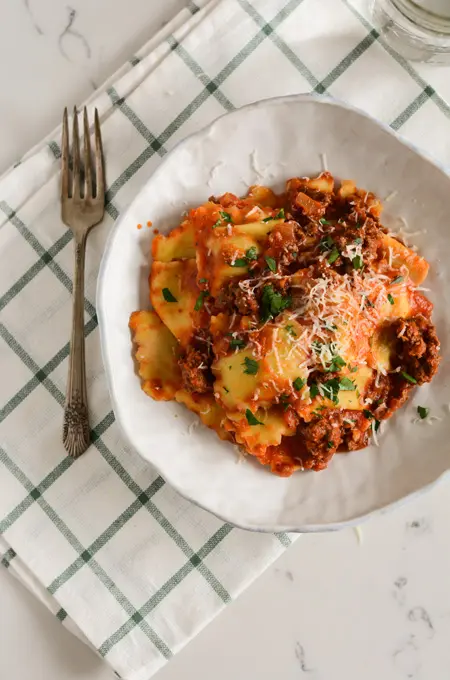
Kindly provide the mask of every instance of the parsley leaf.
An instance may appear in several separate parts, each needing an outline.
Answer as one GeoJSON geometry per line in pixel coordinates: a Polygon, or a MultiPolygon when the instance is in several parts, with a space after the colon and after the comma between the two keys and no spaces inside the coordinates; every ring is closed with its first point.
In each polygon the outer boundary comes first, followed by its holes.
{"type": "Polygon", "coordinates": [[[429,415],[430,409],[427,407],[418,406],[417,409],[418,414],[421,419],[424,419],[429,415]]]}
{"type": "Polygon", "coordinates": [[[213,228],[220,227],[218,226],[223,226],[223,223],[228,223],[228,224],[232,223],[232,219],[231,215],[227,212],[223,211],[219,211],[220,218],[219,216],[219,218],[213,226],[213,228]]]}
{"type": "Polygon", "coordinates": [[[171,292],[168,288],[163,288],[162,291],[163,296],[166,302],[178,302],[178,301],[171,292]]]}
{"type": "Polygon", "coordinates": [[[261,307],[260,311],[261,315],[261,320],[264,322],[274,317],[291,305],[293,299],[289,296],[283,297],[283,295],[275,290],[271,284],[264,286],[261,299],[261,307]]]}
{"type": "Polygon", "coordinates": [[[322,218],[318,221],[323,225],[332,225],[332,222],[328,220],[324,219],[326,218],[322,218]]]}
{"type": "Polygon", "coordinates": [[[354,241],[354,244],[359,245],[363,243],[363,239],[361,237],[357,237],[354,241]]]}
{"type": "Polygon", "coordinates": [[[334,445],[332,441],[328,441],[327,443],[327,447],[330,449],[334,447],[334,445]]]}
{"type": "Polygon", "coordinates": [[[319,243],[319,248],[324,251],[325,250],[331,250],[334,244],[334,241],[331,235],[327,235],[327,236],[322,238],[319,243]]]}
{"type": "Polygon", "coordinates": [[[270,270],[271,271],[275,273],[277,270],[277,265],[275,259],[271,257],[267,256],[265,256],[265,260],[270,270]]]}
{"type": "Polygon", "coordinates": [[[344,377],[340,380],[339,385],[340,389],[344,391],[353,391],[357,388],[356,387],[353,381],[346,377],[344,377]]]}
{"type": "Polygon", "coordinates": [[[318,386],[316,383],[313,383],[310,387],[310,397],[313,398],[319,395],[319,391],[318,386]]]}
{"type": "Polygon", "coordinates": [[[381,423],[380,422],[380,421],[375,419],[374,422],[374,429],[376,433],[379,429],[381,423]]]}
{"type": "Polygon", "coordinates": [[[258,362],[248,357],[245,357],[244,361],[241,365],[245,366],[244,374],[254,375],[258,372],[259,366],[258,362]]]}
{"type": "Polygon", "coordinates": [[[264,223],[278,219],[284,219],[285,217],[285,212],[283,208],[281,208],[275,216],[266,217],[261,221],[264,222],[264,223]]]}
{"type": "Polygon", "coordinates": [[[238,258],[232,263],[230,263],[232,267],[243,267],[247,266],[247,260],[243,258],[238,258]]]}
{"type": "Polygon", "coordinates": [[[335,372],[340,370],[341,368],[346,366],[346,362],[338,355],[337,355],[332,358],[331,364],[327,370],[329,372],[335,372]]]}
{"type": "Polygon", "coordinates": [[[247,409],[245,413],[248,424],[253,426],[258,425],[263,425],[263,423],[256,418],[254,414],[249,410],[251,409],[247,409]]]}
{"type": "Polygon", "coordinates": [[[307,382],[303,379],[299,377],[298,377],[293,381],[293,385],[295,389],[295,390],[299,391],[303,388],[306,383],[307,382]]]}
{"type": "Polygon", "coordinates": [[[204,299],[209,296],[209,292],[207,291],[201,291],[196,301],[194,308],[195,311],[199,311],[202,307],[204,302],[204,299]]]}
{"type": "Polygon", "coordinates": [[[404,277],[402,276],[398,276],[390,283],[394,284],[398,284],[401,283],[404,279],[404,277]]]}
{"type": "Polygon", "coordinates": [[[394,305],[395,302],[393,296],[389,293],[387,296],[387,298],[390,304],[393,305],[394,305]]]}
{"type": "Polygon", "coordinates": [[[208,279],[204,278],[200,278],[202,279],[199,279],[199,283],[208,283],[208,279]]]}
{"type": "Polygon", "coordinates": [[[417,380],[404,371],[401,371],[401,375],[409,382],[412,384],[417,384],[417,380]]]}
{"type": "Polygon", "coordinates": [[[327,260],[329,264],[333,264],[340,256],[340,254],[336,247],[334,247],[330,255],[327,260]]]}
{"type": "Polygon", "coordinates": [[[368,419],[370,420],[374,417],[372,413],[368,410],[364,409],[363,412],[364,416],[368,419]]]}
{"type": "Polygon", "coordinates": [[[352,262],[354,269],[362,269],[363,265],[363,260],[361,256],[358,255],[353,258],[352,262]]]}
{"type": "Polygon", "coordinates": [[[325,397],[329,398],[333,403],[338,404],[338,394],[340,387],[340,383],[338,378],[334,378],[329,380],[322,384],[322,389],[325,397]]]}
{"type": "Polygon", "coordinates": [[[223,211],[219,211],[219,213],[223,221],[228,223],[232,223],[232,219],[231,215],[227,212],[223,211]]]}
{"type": "Polygon", "coordinates": [[[253,246],[247,250],[246,253],[246,257],[248,261],[253,261],[257,260],[258,256],[257,249],[255,246],[253,246]]]}
{"type": "Polygon", "coordinates": [[[246,346],[246,342],[243,339],[239,338],[232,337],[230,341],[230,347],[234,349],[237,348],[242,348],[246,346]]]}
{"type": "Polygon", "coordinates": [[[285,328],[286,328],[286,330],[291,336],[296,337],[297,337],[297,334],[292,324],[288,324],[285,328]]]}

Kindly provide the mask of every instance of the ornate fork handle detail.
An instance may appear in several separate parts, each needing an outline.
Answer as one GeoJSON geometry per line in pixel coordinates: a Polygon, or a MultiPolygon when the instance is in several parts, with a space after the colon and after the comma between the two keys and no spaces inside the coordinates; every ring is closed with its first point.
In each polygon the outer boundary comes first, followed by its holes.
{"type": "Polygon", "coordinates": [[[75,245],[75,265],[73,295],[73,314],[69,361],[69,370],[63,426],[63,443],[69,455],[75,458],[82,454],[88,447],[90,442],[90,432],[86,383],[84,320],[84,273],[86,238],[85,236],[75,245]]]}

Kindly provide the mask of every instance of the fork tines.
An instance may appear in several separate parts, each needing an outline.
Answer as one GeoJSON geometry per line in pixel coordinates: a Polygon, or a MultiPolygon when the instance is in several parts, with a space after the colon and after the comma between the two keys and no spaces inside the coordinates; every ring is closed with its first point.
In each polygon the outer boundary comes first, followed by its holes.
{"type": "Polygon", "coordinates": [[[62,169],[61,200],[84,198],[82,199],[93,199],[103,197],[105,188],[104,177],[103,151],[98,110],[95,109],[94,129],[95,145],[94,153],[95,157],[95,173],[92,172],[92,166],[89,122],[86,106],[83,112],[83,133],[84,139],[83,162],[81,162],[78,116],[76,107],[74,107],[73,116],[72,147],[72,157],[70,157],[68,111],[65,107],[63,118],[62,149],[62,169]]]}

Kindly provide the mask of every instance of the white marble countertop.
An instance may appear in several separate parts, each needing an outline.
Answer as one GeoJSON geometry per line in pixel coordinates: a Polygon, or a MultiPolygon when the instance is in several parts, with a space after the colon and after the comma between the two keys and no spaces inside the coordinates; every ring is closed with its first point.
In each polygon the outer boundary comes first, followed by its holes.
{"type": "MultiPolygon", "coordinates": [[[[302,537],[282,558],[157,675],[158,680],[208,679],[297,680],[303,677],[313,680],[448,680],[450,676],[450,546],[448,526],[450,511],[450,487],[446,482],[423,498],[368,523],[360,536],[352,529],[333,534],[302,537]]],[[[71,0],[70,6],[53,0],[17,0],[3,4],[0,44],[8,59],[0,59],[0,78],[8,95],[0,108],[0,173],[58,123],[63,106],[80,102],[179,9],[185,5],[187,0],[127,0],[71,0]]],[[[92,652],[70,634],[4,570],[0,568],[0,678],[7,680],[108,680],[114,675],[92,652]]]]}

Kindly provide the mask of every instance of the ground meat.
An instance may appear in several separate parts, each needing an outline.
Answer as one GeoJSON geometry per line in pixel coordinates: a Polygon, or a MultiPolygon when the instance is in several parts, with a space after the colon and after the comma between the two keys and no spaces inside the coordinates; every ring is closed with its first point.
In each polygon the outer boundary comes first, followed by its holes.
{"type": "Polygon", "coordinates": [[[342,441],[342,433],[341,429],[342,419],[338,411],[328,411],[321,417],[317,418],[310,422],[306,423],[300,425],[298,431],[302,436],[304,441],[305,452],[300,454],[301,465],[306,469],[322,470],[326,468],[330,460],[338,448],[342,441]]]}
{"type": "Polygon", "coordinates": [[[184,356],[179,359],[179,364],[182,376],[183,386],[189,392],[203,393],[212,392],[212,386],[207,361],[207,357],[204,353],[192,346],[188,346],[184,356]]]}
{"type": "Polygon", "coordinates": [[[279,264],[287,266],[296,260],[300,247],[304,243],[306,236],[299,225],[293,220],[289,220],[276,226],[269,235],[267,242],[267,255],[274,258],[279,264]]]}
{"type": "Polygon", "coordinates": [[[222,312],[227,312],[231,313],[236,312],[244,316],[256,314],[259,308],[258,302],[252,289],[249,288],[245,289],[241,288],[238,283],[233,283],[222,289],[212,305],[212,312],[215,314],[222,312]]]}
{"type": "Polygon", "coordinates": [[[434,325],[422,315],[418,315],[409,319],[398,319],[393,324],[393,330],[397,339],[396,351],[398,359],[398,365],[420,385],[431,380],[437,371],[440,359],[439,354],[440,345],[436,333],[434,325]]]}
{"type": "Polygon", "coordinates": [[[371,419],[366,417],[363,412],[349,410],[341,411],[342,417],[342,444],[340,448],[344,451],[358,450],[364,448],[369,445],[371,430],[371,419]]]}
{"type": "MultiPolygon", "coordinates": [[[[363,225],[358,225],[354,222],[350,222],[346,224],[337,223],[333,232],[331,232],[331,236],[337,249],[340,253],[345,252],[347,246],[351,246],[359,243],[362,249],[362,258],[365,268],[370,267],[379,257],[382,244],[382,231],[370,217],[363,225]]],[[[354,266],[352,260],[343,257],[335,262],[339,266],[345,265],[346,270],[353,271],[354,266]]]]}
{"type": "Polygon", "coordinates": [[[324,216],[328,206],[333,198],[332,194],[314,190],[307,185],[307,180],[299,178],[294,178],[287,183],[287,212],[291,214],[296,220],[305,217],[317,221],[324,216]]]}
{"type": "Polygon", "coordinates": [[[372,414],[375,419],[380,420],[385,420],[391,417],[395,411],[399,409],[407,400],[413,387],[400,373],[392,373],[386,376],[380,375],[374,378],[368,388],[365,396],[367,401],[366,410],[372,414]]]}

